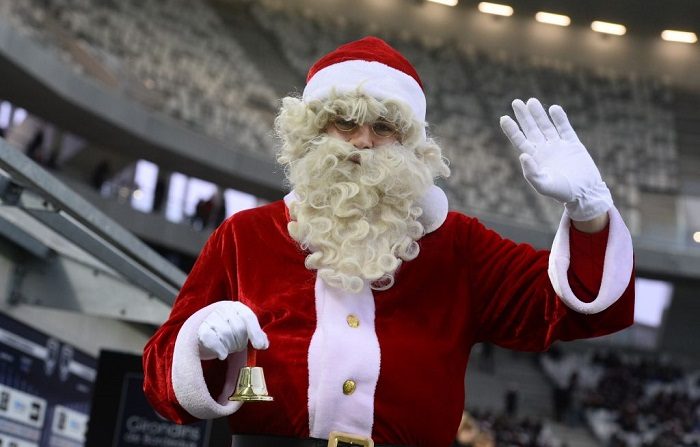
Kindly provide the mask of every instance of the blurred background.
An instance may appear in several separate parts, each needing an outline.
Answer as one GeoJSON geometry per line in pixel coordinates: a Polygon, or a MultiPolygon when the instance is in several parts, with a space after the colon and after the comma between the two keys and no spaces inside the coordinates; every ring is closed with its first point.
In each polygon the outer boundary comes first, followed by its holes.
{"type": "Polygon", "coordinates": [[[438,140],[451,164],[452,176],[441,182],[452,208],[477,217],[506,237],[548,249],[562,212],[559,205],[537,195],[522,178],[518,158],[498,127],[498,117],[510,113],[511,99],[537,97],[545,104],[561,104],[598,165],[633,236],[638,276],[635,325],[623,332],[594,340],[558,344],[544,354],[514,353],[491,345],[476,345],[469,367],[461,445],[489,446],[700,446],[700,81],[699,4],[696,0],[513,0],[500,4],[468,0],[432,2],[421,0],[0,0],[0,435],[0,445],[33,446],[229,445],[225,429],[215,423],[176,428],[152,415],[140,392],[140,353],[145,342],[167,315],[176,293],[208,235],[222,220],[238,211],[282,198],[287,189],[275,160],[278,143],[271,129],[282,96],[301,94],[307,70],[316,59],[341,44],[371,34],[387,40],[413,63],[425,84],[430,134],[438,140]]]}

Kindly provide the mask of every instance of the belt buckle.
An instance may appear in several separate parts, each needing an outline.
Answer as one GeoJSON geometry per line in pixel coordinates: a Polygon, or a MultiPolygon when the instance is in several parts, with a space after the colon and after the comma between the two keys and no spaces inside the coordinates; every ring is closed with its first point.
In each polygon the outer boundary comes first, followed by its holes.
{"type": "Polygon", "coordinates": [[[333,431],[329,435],[327,447],[341,447],[345,445],[353,446],[374,447],[374,441],[369,437],[361,436],[353,434],[333,431]]]}

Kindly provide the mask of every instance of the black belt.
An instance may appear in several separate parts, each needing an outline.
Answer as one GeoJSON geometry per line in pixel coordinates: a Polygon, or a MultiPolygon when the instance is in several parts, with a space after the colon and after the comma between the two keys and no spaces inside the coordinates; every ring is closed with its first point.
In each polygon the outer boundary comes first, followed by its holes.
{"type": "MultiPolygon", "coordinates": [[[[312,438],[300,439],[288,437],[261,435],[232,435],[232,447],[328,447],[328,440],[316,438],[312,438]]],[[[339,441],[337,447],[351,447],[361,445],[361,444],[350,443],[339,441]]],[[[375,444],[375,447],[402,447],[382,444],[375,444]]]]}

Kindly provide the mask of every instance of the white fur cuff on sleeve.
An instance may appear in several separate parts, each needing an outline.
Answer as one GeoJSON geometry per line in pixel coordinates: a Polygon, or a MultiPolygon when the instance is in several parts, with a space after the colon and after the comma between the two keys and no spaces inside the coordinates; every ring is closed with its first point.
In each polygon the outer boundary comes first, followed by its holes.
{"type": "Polygon", "coordinates": [[[610,220],[608,240],[604,259],[603,274],[598,295],[592,302],[586,303],[577,298],[571,289],[567,275],[570,264],[570,242],[569,238],[570,224],[569,214],[565,211],[554,239],[550,255],[548,272],[551,283],[555,291],[566,305],[579,313],[588,314],[598,313],[606,309],[619,299],[626,289],[631,277],[633,266],[633,252],[631,236],[618,211],[615,207],[611,207],[608,212],[610,220]]]}
{"type": "Polygon", "coordinates": [[[228,398],[235,388],[239,370],[245,365],[247,358],[247,350],[233,354],[228,357],[225,383],[221,395],[215,400],[210,396],[204,377],[199,354],[199,346],[197,334],[198,328],[209,313],[227,302],[221,301],[210,305],[201,309],[189,317],[184,323],[177,336],[174,348],[172,370],[172,383],[175,395],[180,405],[191,415],[200,419],[211,419],[229,415],[238,410],[243,403],[228,401],[228,398]]]}

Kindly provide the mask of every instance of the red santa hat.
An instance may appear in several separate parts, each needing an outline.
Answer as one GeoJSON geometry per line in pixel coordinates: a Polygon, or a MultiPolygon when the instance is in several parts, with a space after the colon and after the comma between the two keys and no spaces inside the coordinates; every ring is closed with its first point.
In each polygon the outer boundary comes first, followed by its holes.
{"type": "Polygon", "coordinates": [[[425,123],[426,101],[420,77],[410,62],[395,49],[379,38],[370,36],[343,45],[323,57],[312,66],[307,75],[307,83],[303,93],[303,100],[308,103],[312,101],[327,99],[332,92],[340,94],[355,92],[359,87],[365,93],[380,100],[397,100],[408,104],[418,122],[425,123]]]}

